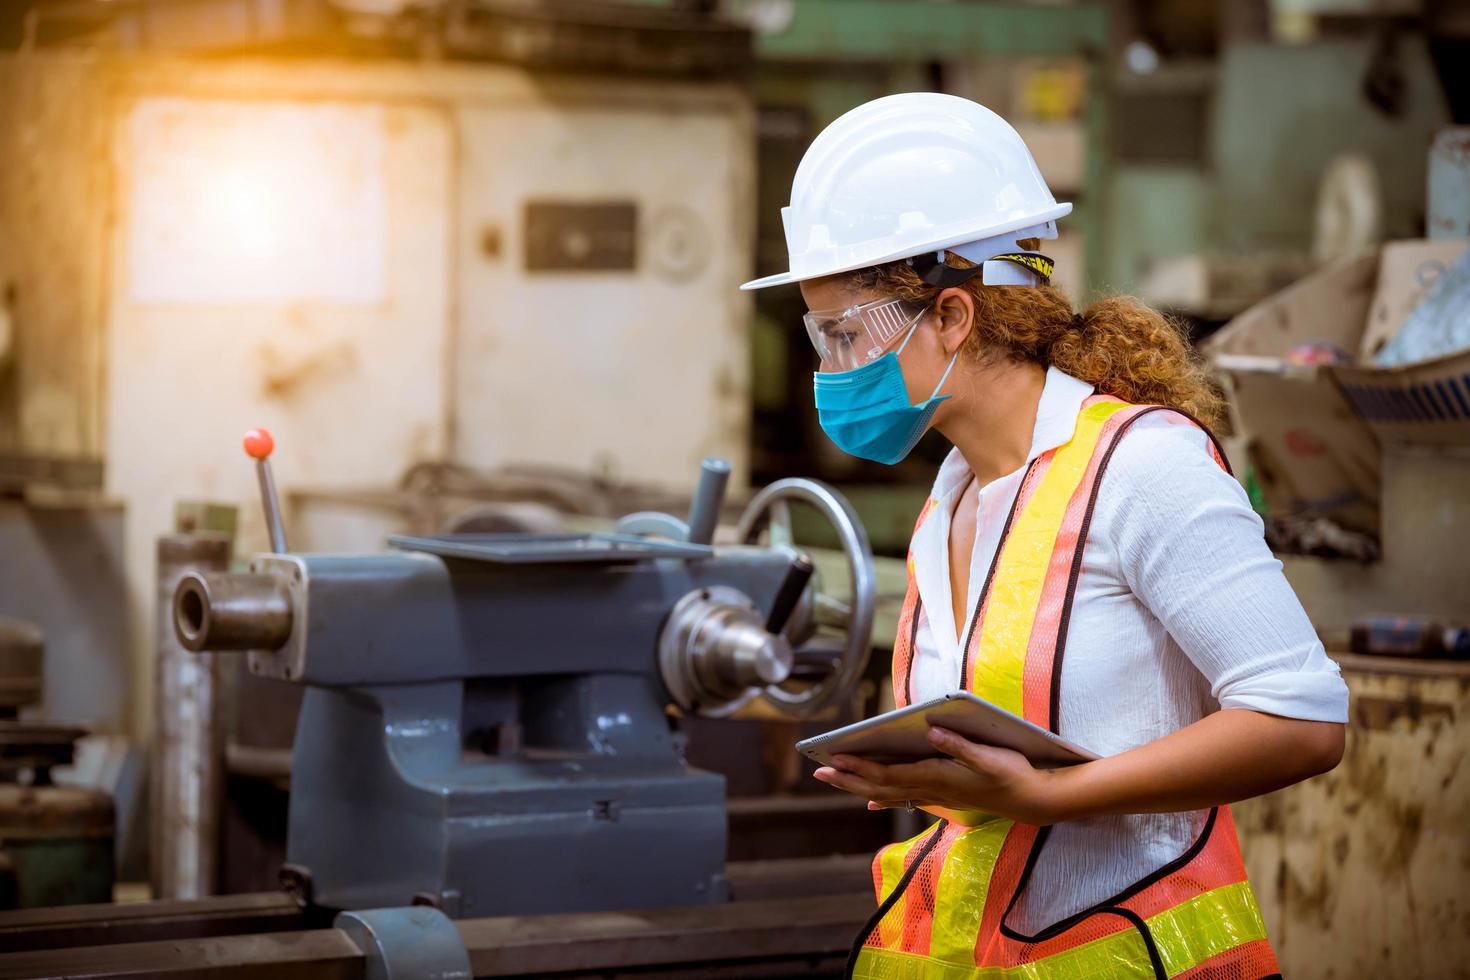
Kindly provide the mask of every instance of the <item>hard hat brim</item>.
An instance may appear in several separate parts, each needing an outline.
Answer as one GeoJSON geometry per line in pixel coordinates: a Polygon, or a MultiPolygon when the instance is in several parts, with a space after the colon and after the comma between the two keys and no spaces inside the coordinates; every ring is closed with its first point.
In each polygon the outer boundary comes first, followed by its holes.
{"type": "Polygon", "coordinates": [[[781,285],[792,284],[800,281],[796,275],[789,271],[749,281],[740,285],[739,289],[743,291],[751,291],[781,285]]]}
{"type": "Polygon", "coordinates": [[[865,260],[861,262],[816,270],[806,274],[799,274],[789,271],[749,281],[738,287],[743,291],[751,291],[775,286],[795,283],[884,264],[933,251],[954,248],[961,245],[1061,218],[1072,212],[1071,202],[1059,202],[1042,212],[996,226],[907,247],[896,253],[865,260]]]}

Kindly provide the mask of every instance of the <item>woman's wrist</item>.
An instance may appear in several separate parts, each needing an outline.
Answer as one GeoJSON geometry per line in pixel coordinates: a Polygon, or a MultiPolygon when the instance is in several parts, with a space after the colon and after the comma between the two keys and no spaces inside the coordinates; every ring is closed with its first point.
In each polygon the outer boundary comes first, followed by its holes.
{"type": "Polygon", "coordinates": [[[1089,788],[1095,773],[1087,771],[1099,766],[1099,762],[1086,762],[1077,765],[1038,771],[1041,778],[1043,814],[1048,824],[1081,819],[1097,815],[1089,788]]]}

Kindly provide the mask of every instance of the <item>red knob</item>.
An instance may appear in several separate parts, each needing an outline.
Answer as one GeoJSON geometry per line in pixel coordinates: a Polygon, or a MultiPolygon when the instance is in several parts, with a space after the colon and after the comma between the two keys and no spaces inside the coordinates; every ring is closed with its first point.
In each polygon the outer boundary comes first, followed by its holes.
{"type": "Polygon", "coordinates": [[[246,454],[258,460],[264,460],[268,458],[274,449],[274,441],[269,431],[263,428],[252,428],[244,435],[243,444],[246,454]]]}

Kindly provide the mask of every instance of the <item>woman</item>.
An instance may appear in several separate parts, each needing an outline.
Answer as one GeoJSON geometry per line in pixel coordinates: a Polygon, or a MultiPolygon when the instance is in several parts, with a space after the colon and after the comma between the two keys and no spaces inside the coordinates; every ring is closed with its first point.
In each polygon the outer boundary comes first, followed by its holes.
{"type": "Polygon", "coordinates": [[[873,864],[880,906],[853,951],[856,977],[1270,977],[1278,970],[1242,864],[1228,805],[1331,769],[1341,758],[1348,692],[1262,538],[1261,525],[1206,427],[1218,420],[1222,405],[1176,328],[1133,299],[1105,299],[1078,316],[1049,280],[1053,263],[1035,250],[1071,207],[1055,202],[1016,131],[982,106],[951,96],[912,93],[878,100],[849,112],[817,137],[799,167],[785,221],[792,271],[744,287],[799,281],[821,364],[814,383],[820,423],[839,448],[892,465],[932,426],[953,444],[914,533],[892,672],[897,704],[917,703],[963,687],[1104,756],[1101,760],[1054,771],[1035,770],[1020,754],[931,729],[940,758],[890,766],[841,755],[816,778],[871,801],[869,807],[921,806],[942,818],[915,839],[882,850],[873,864]]]}

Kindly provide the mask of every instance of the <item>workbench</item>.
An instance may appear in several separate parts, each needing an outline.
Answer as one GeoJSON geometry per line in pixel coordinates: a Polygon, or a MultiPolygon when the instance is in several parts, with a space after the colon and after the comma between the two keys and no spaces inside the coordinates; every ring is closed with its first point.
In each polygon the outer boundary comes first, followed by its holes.
{"type": "Polygon", "coordinates": [[[1470,771],[1465,764],[1470,747],[1470,662],[1330,653],[1340,665],[1351,695],[1346,752],[1334,771],[1234,808],[1246,864],[1284,975],[1294,977],[1348,977],[1441,978],[1470,976],[1470,888],[1466,888],[1470,854],[1470,771]]]}
{"type": "MultiPolygon", "coordinates": [[[[874,908],[868,855],[730,863],[731,902],[719,906],[457,920],[454,925],[469,952],[473,976],[640,977],[839,977],[854,938],[874,908]]],[[[0,978],[67,976],[103,980],[138,977],[170,977],[293,980],[357,980],[368,976],[366,957],[345,932],[317,919],[283,891],[189,900],[28,910],[0,916],[0,978]]]]}

